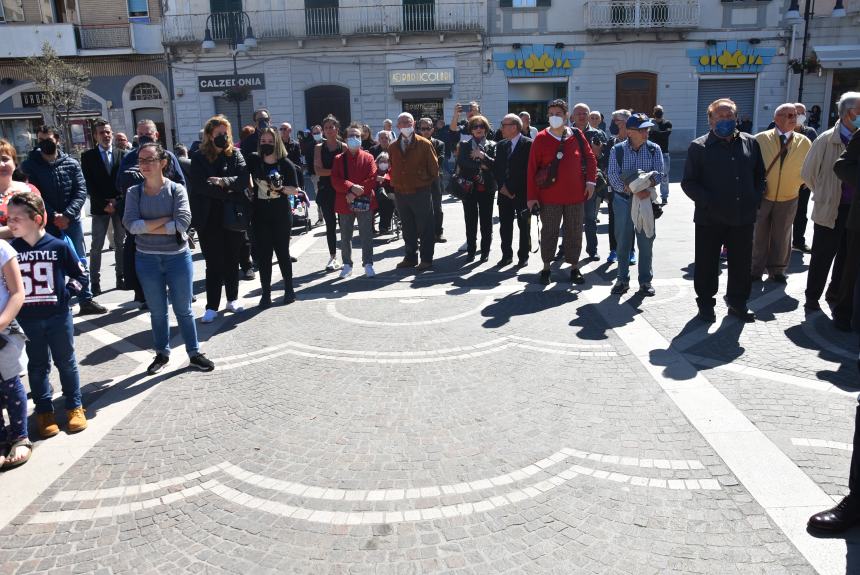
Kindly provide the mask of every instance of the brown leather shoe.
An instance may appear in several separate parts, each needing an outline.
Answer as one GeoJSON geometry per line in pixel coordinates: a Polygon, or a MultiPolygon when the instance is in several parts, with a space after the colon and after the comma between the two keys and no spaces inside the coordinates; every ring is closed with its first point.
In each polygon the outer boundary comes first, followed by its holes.
{"type": "Polygon", "coordinates": [[[68,433],[76,433],[87,428],[88,424],[85,414],[85,411],[83,407],[79,407],[71,410],[67,410],[68,426],[68,433]]]}
{"type": "Polygon", "coordinates": [[[55,436],[59,433],[59,427],[56,422],[55,417],[53,412],[46,413],[36,413],[36,423],[38,432],[42,438],[47,438],[55,436]]]}
{"type": "Polygon", "coordinates": [[[418,272],[419,271],[424,271],[428,270],[432,268],[432,262],[424,261],[422,261],[417,267],[418,272]]]}
{"type": "Polygon", "coordinates": [[[396,269],[414,268],[417,264],[417,262],[410,260],[404,258],[403,260],[396,265],[396,269]]]}

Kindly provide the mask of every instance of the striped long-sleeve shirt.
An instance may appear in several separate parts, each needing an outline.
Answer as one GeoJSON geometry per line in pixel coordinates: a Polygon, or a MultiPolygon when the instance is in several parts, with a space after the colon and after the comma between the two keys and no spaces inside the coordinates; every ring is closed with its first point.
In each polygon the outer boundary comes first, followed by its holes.
{"type": "Polygon", "coordinates": [[[609,157],[607,174],[611,188],[615,192],[624,192],[624,182],[622,178],[622,174],[637,170],[648,172],[654,171],[659,173],[655,176],[656,184],[660,184],[664,176],[664,168],[662,152],[657,144],[647,141],[636,151],[631,147],[628,139],[623,142],[612,147],[609,157]],[[623,162],[620,166],[617,157],[617,151],[619,147],[623,147],[623,162]]]}

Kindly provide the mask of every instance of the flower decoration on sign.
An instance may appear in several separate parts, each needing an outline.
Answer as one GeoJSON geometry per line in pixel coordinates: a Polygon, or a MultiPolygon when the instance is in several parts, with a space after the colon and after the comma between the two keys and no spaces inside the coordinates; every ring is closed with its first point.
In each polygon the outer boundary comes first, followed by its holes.
{"type": "Polygon", "coordinates": [[[226,89],[223,93],[223,97],[230,102],[242,102],[248,99],[251,93],[252,89],[250,86],[237,86],[226,89]]]}
{"type": "Polygon", "coordinates": [[[797,59],[791,59],[788,63],[788,68],[791,69],[794,74],[800,74],[804,72],[808,74],[816,73],[821,69],[821,64],[815,55],[812,55],[805,60],[797,59]]]}

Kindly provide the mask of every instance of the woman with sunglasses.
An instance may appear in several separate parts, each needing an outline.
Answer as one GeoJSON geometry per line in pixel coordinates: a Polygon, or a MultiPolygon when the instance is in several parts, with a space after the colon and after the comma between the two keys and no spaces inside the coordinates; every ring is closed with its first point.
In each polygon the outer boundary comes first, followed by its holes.
{"type": "Polygon", "coordinates": [[[467,250],[467,261],[473,261],[477,251],[477,234],[480,221],[481,241],[481,262],[488,261],[492,238],[494,200],[497,187],[495,178],[492,171],[495,159],[495,142],[487,138],[491,128],[489,122],[484,116],[476,115],[469,119],[467,126],[471,138],[460,142],[457,157],[457,173],[470,189],[461,195],[466,228],[467,250]]]}
{"type": "Polygon", "coordinates": [[[314,152],[314,170],[319,179],[317,191],[316,202],[321,211],[325,222],[327,242],[330,258],[326,266],[326,271],[333,271],[339,268],[336,257],[337,247],[337,216],[335,212],[335,204],[336,192],[331,181],[331,170],[335,157],[345,151],[345,146],[339,138],[340,123],[334,116],[330,115],[322,121],[322,132],[325,139],[316,145],[314,152]]]}

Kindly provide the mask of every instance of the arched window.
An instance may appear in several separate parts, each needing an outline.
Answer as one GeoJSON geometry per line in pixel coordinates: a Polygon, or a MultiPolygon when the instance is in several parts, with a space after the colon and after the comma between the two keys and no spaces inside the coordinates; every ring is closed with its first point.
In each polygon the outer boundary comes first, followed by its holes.
{"type": "Polygon", "coordinates": [[[159,90],[155,85],[148,83],[140,83],[134,87],[131,93],[131,101],[161,100],[162,96],[159,90]]]}

